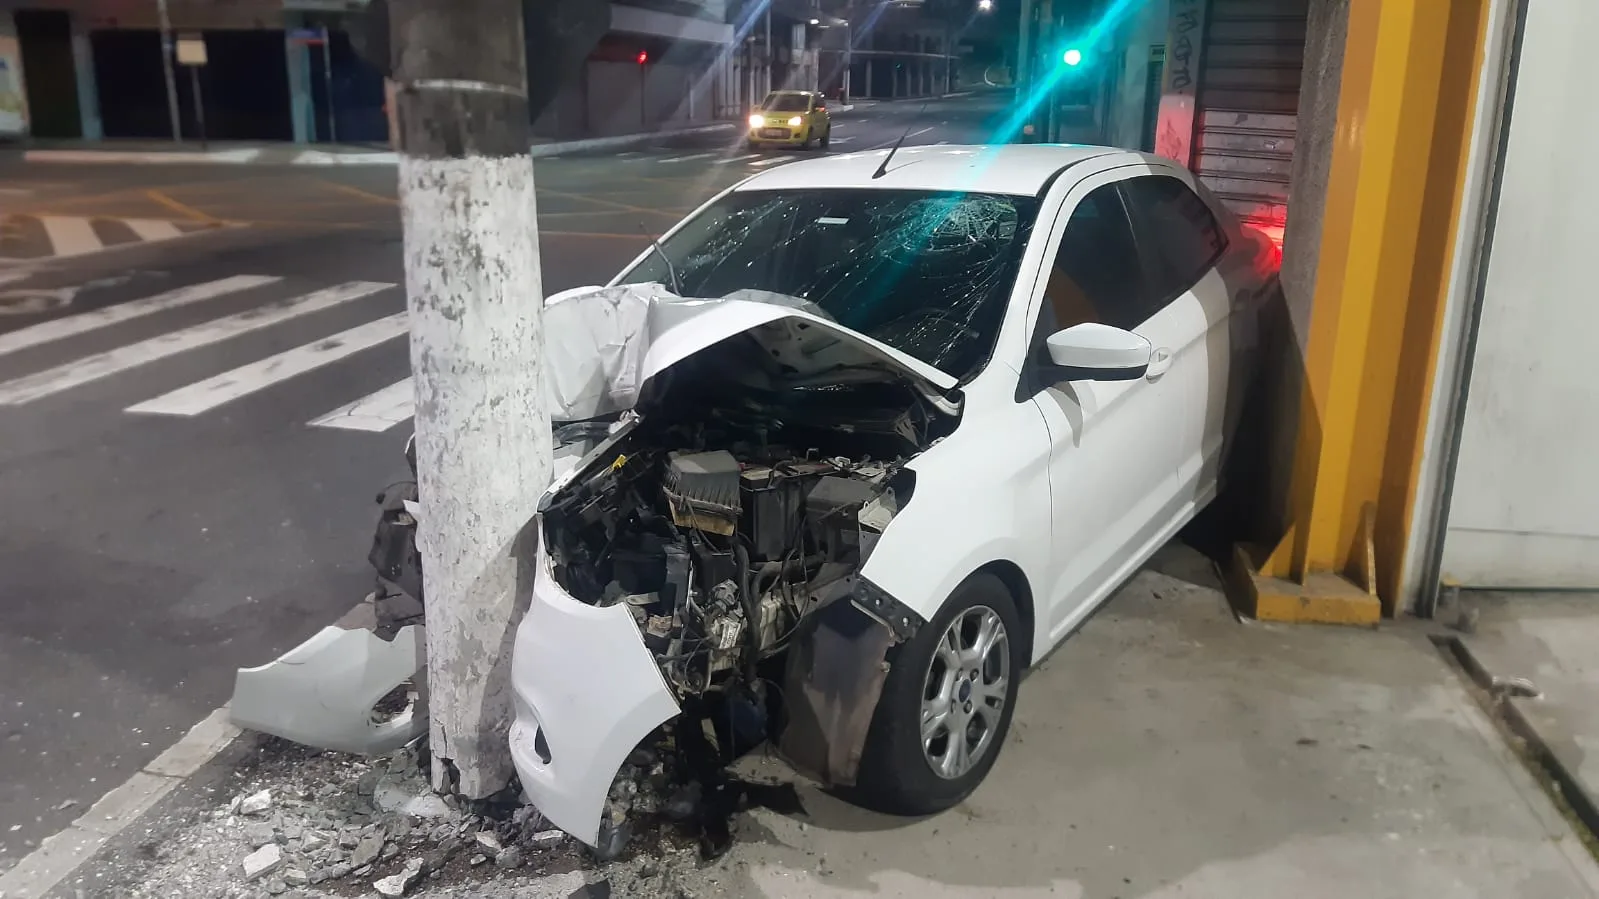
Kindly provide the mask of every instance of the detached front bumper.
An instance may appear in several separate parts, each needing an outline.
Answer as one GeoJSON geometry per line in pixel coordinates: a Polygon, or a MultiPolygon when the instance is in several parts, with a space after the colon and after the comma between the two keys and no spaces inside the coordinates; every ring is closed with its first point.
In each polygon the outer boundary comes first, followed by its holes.
{"type": "Polygon", "coordinates": [[[428,724],[425,698],[417,695],[407,708],[392,716],[375,714],[373,706],[409,679],[421,680],[425,661],[425,635],[421,625],[403,627],[391,642],[374,634],[370,605],[363,605],[339,624],[325,628],[294,649],[265,666],[238,670],[229,715],[236,725],[322,749],[370,756],[392,752],[426,732],[428,724]]]}
{"type": "Polygon", "coordinates": [[[511,664],[516,717],[509,735],[513,760],[528,800],[553,824],[590,846],[598,845],[603,812],[612,783],[625,759],[651,732],[681,712],[625,604],[599,608],[575,600],[555,582],[541,539],[531,605],[517,632],[511,664]]]}

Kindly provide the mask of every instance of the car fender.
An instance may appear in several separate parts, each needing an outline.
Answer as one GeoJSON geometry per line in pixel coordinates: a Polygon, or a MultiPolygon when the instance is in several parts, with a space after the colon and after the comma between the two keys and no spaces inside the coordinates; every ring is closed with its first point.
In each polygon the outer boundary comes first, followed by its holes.
{"type": "Polygon", "coordinates": [[[958,585],[976,571],[997,561],[1013,563],[1032,586],[1045,585],[1050,555],[1051,513],[1048,430],[1032,403],[1007,401],[990,415],[981,410],[995,410],[994,398],[974,384],[967,407],[971,412],[953,435],[906,466],[917,477],[911,495],[881,536],[861,570],[861,575],[925,620],[934,618],[958,585]]]}

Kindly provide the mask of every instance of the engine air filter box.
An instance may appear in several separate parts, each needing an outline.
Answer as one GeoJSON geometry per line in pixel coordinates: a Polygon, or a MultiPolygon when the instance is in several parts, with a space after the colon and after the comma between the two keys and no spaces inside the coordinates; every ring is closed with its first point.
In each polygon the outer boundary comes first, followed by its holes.
{"type": "Polygon", "coordinates": [[[663,490],[670,505],[674,523],[680,526],[729,537],[735,533],[740,511],[740,465],[732,454],[723,450],[700,453],[673,453],[669,455],[663,482],[663,490]]]}

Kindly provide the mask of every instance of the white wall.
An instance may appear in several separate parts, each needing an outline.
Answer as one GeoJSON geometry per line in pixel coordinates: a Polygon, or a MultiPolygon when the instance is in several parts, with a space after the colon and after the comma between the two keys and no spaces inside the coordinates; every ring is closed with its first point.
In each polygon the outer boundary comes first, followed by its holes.
{"type": "Polygon", "coordinates": [[[1592,260],[1599,249],[1599,177],[1591,162],[1591,149],[1599,139],[1599,121],[1585,113],[1591,106],[1591,88],[1568,72],[1582,70],[1590,55],[1589,36],[1599,30],[1599,5],[1589,0],[1540,0],[1529,5],[1492,242],[1486,262],[1486,283],[1444,542],[1442,576],[1473,587],[1599,587],[1599,387],[1595,374],[1595,334],[1599,334],[1599,299],[1592,260]]]}

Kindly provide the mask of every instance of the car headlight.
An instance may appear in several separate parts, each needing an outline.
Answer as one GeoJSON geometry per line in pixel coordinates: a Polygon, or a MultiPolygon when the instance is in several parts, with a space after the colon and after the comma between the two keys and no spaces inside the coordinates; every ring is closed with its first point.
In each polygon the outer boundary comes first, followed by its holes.
{"type": "Polygon", "coordinates": [[[788,120],[788,124],[793,127],[798,127],[803,124],[803,118],[799,116],[794,116],[788,120]]]}
{"type": "Polygon", "coordinates": [[[758,115],[751,115],[749,119],[749,123],[751,127],[760,127],[765,124],[764,116],[758,115]]]}

